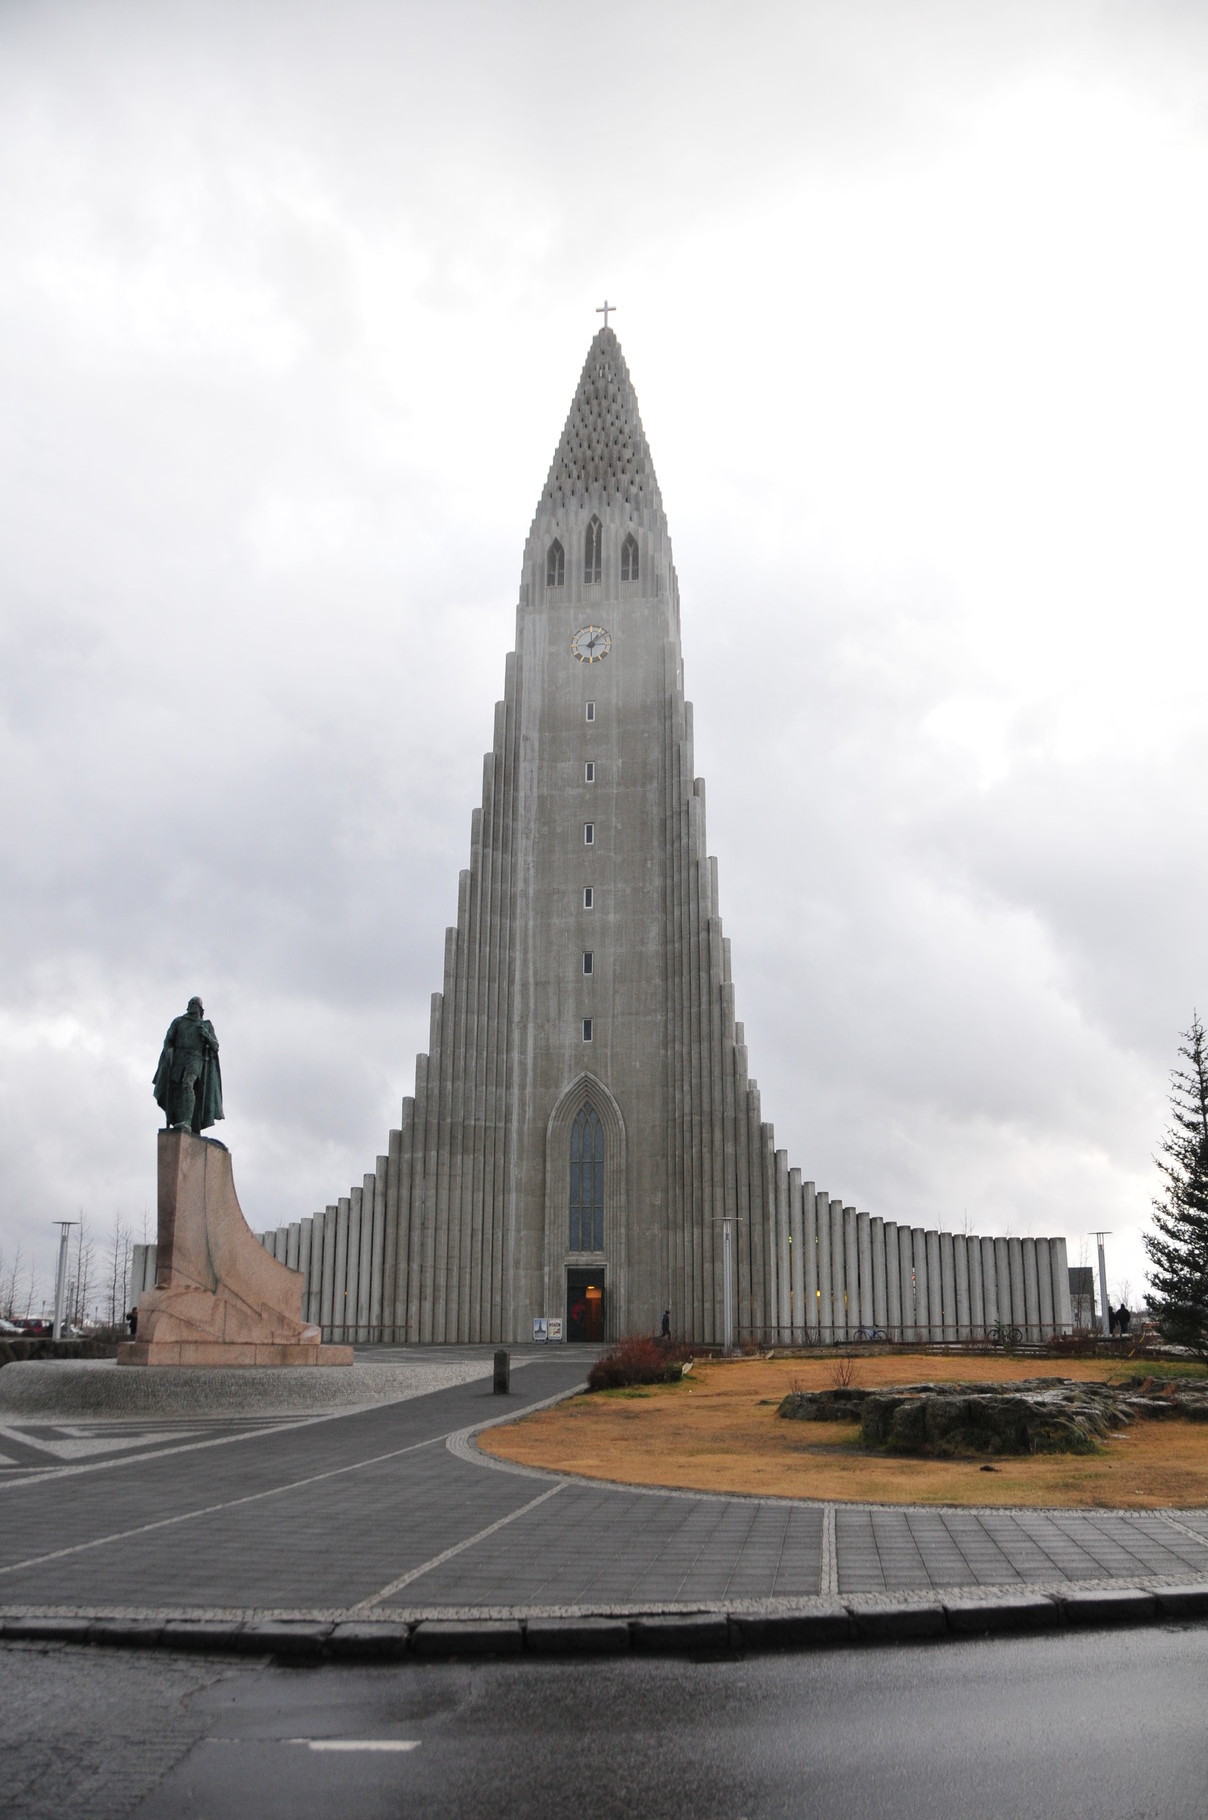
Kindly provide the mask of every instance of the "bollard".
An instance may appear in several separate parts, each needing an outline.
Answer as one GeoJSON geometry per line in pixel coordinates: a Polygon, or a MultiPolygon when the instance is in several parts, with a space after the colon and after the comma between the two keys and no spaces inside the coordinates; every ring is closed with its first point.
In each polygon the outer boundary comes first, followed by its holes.
{"type": "Polygon", "coordinates": [[[510,1354],[506,1349],[495,1350],[494,1356],[493,1379],[493,1394],[510,1394],[510,1354]]]}

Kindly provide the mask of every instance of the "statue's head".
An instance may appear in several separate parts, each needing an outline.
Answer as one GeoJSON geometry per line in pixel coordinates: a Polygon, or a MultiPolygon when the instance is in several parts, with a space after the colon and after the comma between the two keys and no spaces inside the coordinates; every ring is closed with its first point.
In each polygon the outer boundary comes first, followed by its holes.
{"type": "Polygon", "coordinates": [[[204,1015],[204,1005],[199,997],[194,996],[189,1000],[187,1008],[187,1014],[195,1014],[200,1017],[204,1015]]]}

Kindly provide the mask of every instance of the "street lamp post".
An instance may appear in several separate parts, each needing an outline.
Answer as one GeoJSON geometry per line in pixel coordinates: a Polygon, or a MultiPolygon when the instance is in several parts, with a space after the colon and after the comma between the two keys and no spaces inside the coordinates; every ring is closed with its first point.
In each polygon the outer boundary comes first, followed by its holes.
{"type": "Polygon", "coordinates": [[[57,1222],[60,1228],[60,1241],[56,1285],[52,1336],[55,1341],[62,1339],[62,1331],[68,1254],[69,1230],[79,1222],[64,1220],[57,1222]]]}
{"type": "Polygon", "coordinates": [[[729,1357],[733,1353],[734,1339],[733,1296],[733,1229],[735,1221],[733,1216],[725,1216],[722,1221],[723,1229],[723,1343],[725,1355],[729,1357]]]}
{"type": "Polygon", "coordinates": [[[1097,1240],[1098,1271],[1100,1295],[1102,1333],[1105,1338],[1110,1338],[1110,1314],[1107,1295],[1104,1240],[1110,1232],[1098,1231],[1093,1235],[1097,1240]]]}

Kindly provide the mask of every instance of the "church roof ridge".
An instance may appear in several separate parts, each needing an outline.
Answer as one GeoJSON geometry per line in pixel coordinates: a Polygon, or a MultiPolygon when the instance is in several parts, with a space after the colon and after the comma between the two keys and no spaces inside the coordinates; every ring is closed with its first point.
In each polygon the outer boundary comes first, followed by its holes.
{"type": "Polygon", "coordinates": [[[665,525],[662,503],[648,442],[641,422],[636,393],[615,330],[606,326],[598,330],[593,338],[538,507],[538,515],[574,505],[626,510],[631,514],[652,514],[657,522],[665,525]]]}

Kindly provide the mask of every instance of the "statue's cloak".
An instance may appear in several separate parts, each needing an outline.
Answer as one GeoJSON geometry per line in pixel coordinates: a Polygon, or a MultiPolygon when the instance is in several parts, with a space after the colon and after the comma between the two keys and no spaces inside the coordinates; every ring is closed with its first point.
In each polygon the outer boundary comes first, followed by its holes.
{"type": "MultiPolygon", "coordinates": [[[[199,1132],[224,1119],[220,1065],[217,1049],[207,1044],[203,1052],[202,1069],[197,1088],[193,1129],[199,1132]]],[[[154,1098],[170,1123],[172,1114],[172,1076],[175,1051],[175,1030],[182,1019],[175,1019],[167,1032],[153,1081],[154,1098]]],[[[201,1028],[216,1043],[213,1027],[208,1019],[202,1019],[201,1028]]]]}

